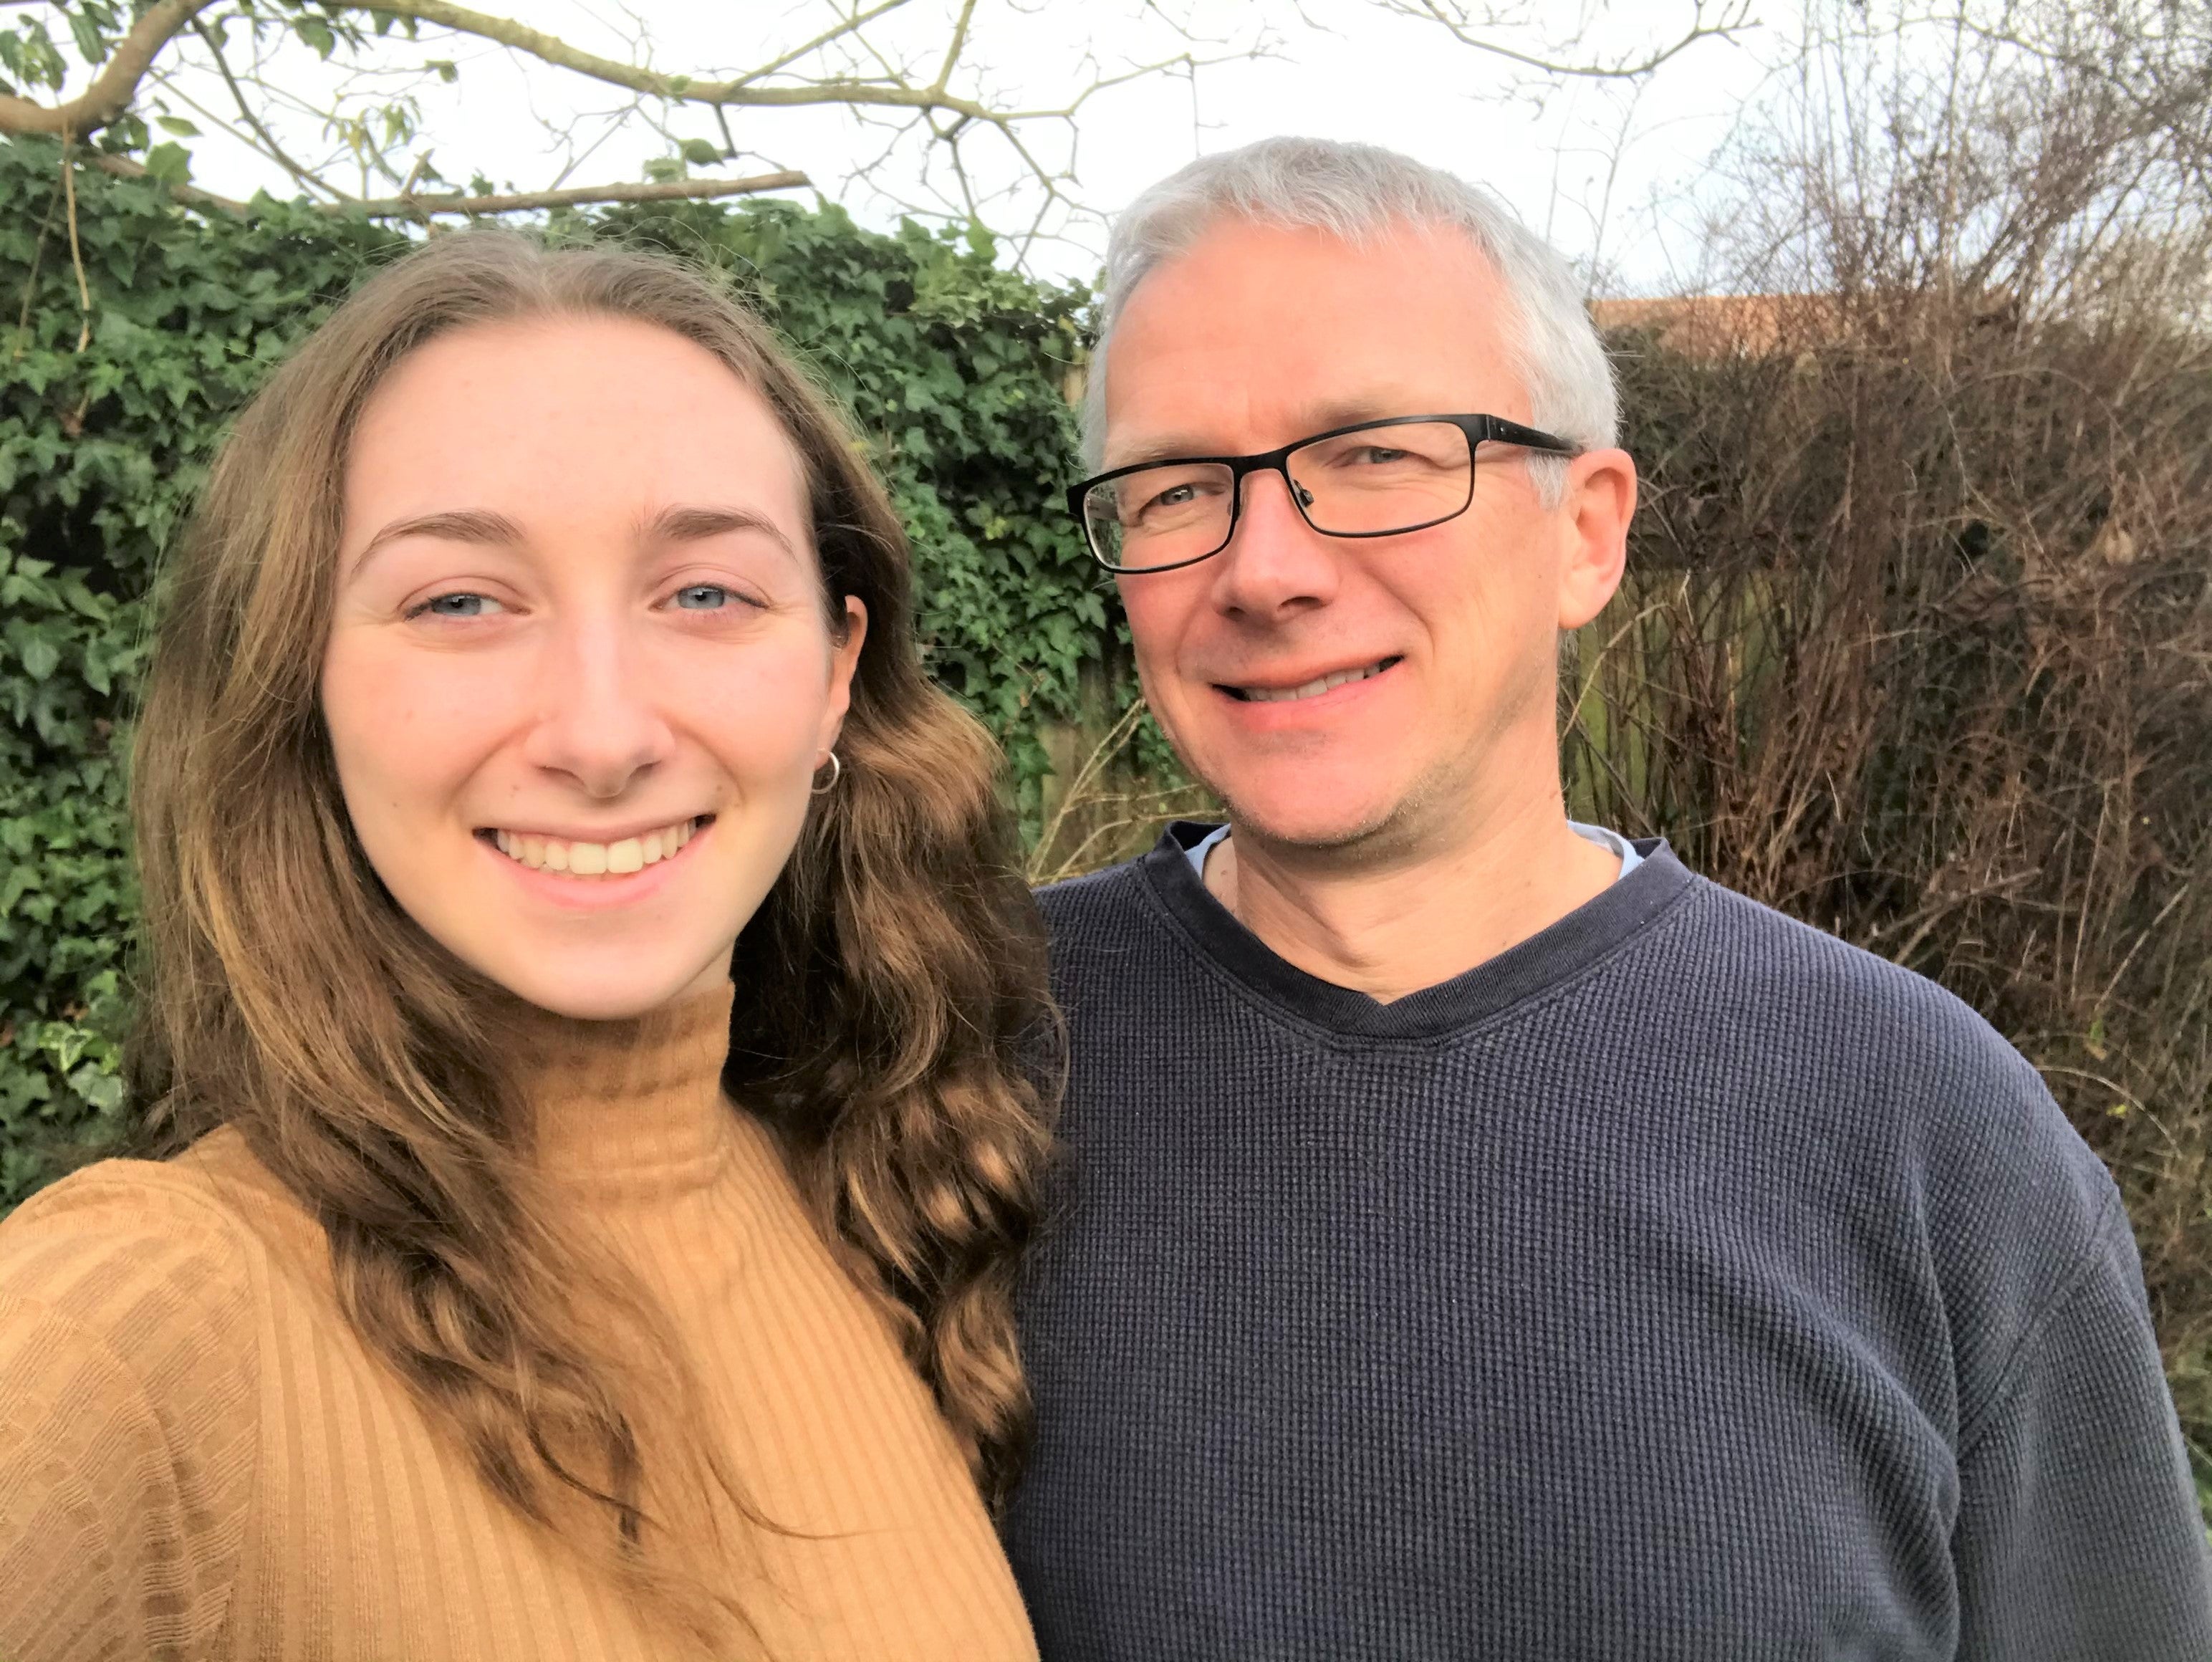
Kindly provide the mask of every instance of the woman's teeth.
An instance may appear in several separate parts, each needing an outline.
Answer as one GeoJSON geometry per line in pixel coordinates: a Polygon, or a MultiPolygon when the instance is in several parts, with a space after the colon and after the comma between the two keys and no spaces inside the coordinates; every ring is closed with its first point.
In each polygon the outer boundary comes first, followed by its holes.
{"type": "Polygon", "coordinates": [[[530,868],[581,877],[630,874],[675,855],[689,843],[704,821],[695,818],[611,843],[574,841],[499,831],[491,838],[502,853],[530,868]]]}
{"type": "Polygon", "coordinates": [[[1343,685],[1367,679],[1379,673],[1396,660],[1391,658],[1364,667],[1334,673],[1298,686],[1286,689],[1245,688],[1238,690],[1245,699],[1255,702],[1276,702],[1291,701],[1317,696],[1343,685]]]}

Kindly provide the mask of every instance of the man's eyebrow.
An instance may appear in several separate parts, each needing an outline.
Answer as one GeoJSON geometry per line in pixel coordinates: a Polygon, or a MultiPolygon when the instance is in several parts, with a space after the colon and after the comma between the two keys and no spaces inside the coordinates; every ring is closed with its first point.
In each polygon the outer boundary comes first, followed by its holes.
{"type": "Polygon", "coordinates": [[[356,573],[386,545],[408,536],[428,536],[458,542],[508,546],[519,545],[525,539],[521,528],[510,518],[492,510],[471,509],[444,511],[404,517],[385,525],[371,538],[352,564],[356,573]]]}
{"type": "Polygon", "coordinates": [[[1170,435],[1152,438],[1126,449],[1111,446],[1102,463],[1108,470],[1176,459],[1225,454],[1219,446],[1179,435],[1170,435]]]}
{"type": "Polygon", "coordinates": [[[1421,399],[1388,392],[1337,400],[1310,407],[1305,412],[1304,432],[1317,433],[1368,421],[1405,416],[1451,412],[1449,401],[1441,412],[1432,393],[1425,403],[1421,399]]]}
{"type": "MultiPolygon", "coordinates": [[[[1433,406],[1433,393],[1425,404],[1419,396],[1387,391],[1306,405],[1286,442],[1366,421],[1401,416],[1439,413],[1433,406]]],[[[1145,439],[1125,450],[1111,446],[1104,466],[1110,469],[1165,460],[1231,454],[1221,444],[1173,432],[1145,439]]]]}
{"type": "Polygon", "coordinates": [[[770,518],[753,509],[724,507],[670,506],[646,517],[641,527],[644,540],[660,542],[684,542],[701,540],[732,533],[754,533],[766,536],[789,554],[798,553],[788,534],[770,518]]]}

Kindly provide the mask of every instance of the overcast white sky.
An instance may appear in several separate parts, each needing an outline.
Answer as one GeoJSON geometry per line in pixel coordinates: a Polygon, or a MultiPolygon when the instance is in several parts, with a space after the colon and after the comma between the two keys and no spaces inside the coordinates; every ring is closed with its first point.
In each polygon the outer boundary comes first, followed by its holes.
{"type": "MultiPolygon", "coordinates": [[[[1755,103],[1797,27],[1797,0],[1759,0],[1758,26],[1737,40],[1700,41],[1641,83],[1559,80],[1538,94],[1530,76],[1370,0],[1161,0],[1201,37],[1194,51],[1225,54],[1264,38],[1268,55],[1213,64],[1188,77],[1143,79],[1100,94],[1084,107],[1073,132],[1081,200],[1108,211],[1194,155],[1289,131],[1377,142],[1487,183],[1613,292],[1659,292],[1695,282],[1697,198],[1709,161],[1743,110],[1755,103]]],[[[442,173],[459,182],[475,171],[522,189],[634,180],[671,143],[646,122],[607,120],[626,94],[478,43],[430,40],[388,43],[380,52],[394,72],[374,84],[419,96],[423,137],[442,173]],[[425,59],[454,58],[459,78],[450,88],[421,75],[425,59]]],[[[1024,105],[1058,106],[1097,72],[1170,56],[1187,46],[1144,0],[981,0],[960,90],[1024,105]]],[[[822,0],[745,7],[680,0],[547,0],[507,13],[605,55],[702,76],[756,64],[817,33],[832,13],[822,0]]],[[[909,141],[866,178],[853,170],[884,147],[887,134],[830,111],[751,110],[732,115],[739,161],[694,170],[704,174],[799,167],[868,224],[894,222],[901,202],[929,203],[922,145],[909,141]]],[[[1693,12],[1691,0],[1589,0],[1526,9],[1544,22],[1498,37],[1524,51],[1616,59],[1679,35],[1693,12]]],[[[228,195],[292,189],[276,168],[210,131],[194,145],[196,181],[228,195]]],[[[887,52],[934,67],[956,0],[912,0],[876,30],[887,52]]],[[[1027,224],[1039,198],[1018,188],[1022,171],[1005,146],[984,134],[963,152],[981,186],[1018,186],[988,216],[1000,228],[1027,224]]],[[[1090,277],[1103,245],[1096,219],[1060,219],[1060,240],[1034,248],[1030,264],[1047,276],[1090,277]]],[[[275,60],[275,80],[310,105],[325,102],[337,76],[296,45],[275,60]]],[[[173,88],[222,114],[232,106],[212,73],[189,72],[173,88]]],[[[293,113],[278,131],[303,155],[328,152],[312,115],[293,113]]],[[[719,137],[711,113],[686,107],[665,118],[677,137],[719,137]]],[[[1059,123],[1025,129],[1038,154],[1060,162],[1072,135],[1059,123]]]]}

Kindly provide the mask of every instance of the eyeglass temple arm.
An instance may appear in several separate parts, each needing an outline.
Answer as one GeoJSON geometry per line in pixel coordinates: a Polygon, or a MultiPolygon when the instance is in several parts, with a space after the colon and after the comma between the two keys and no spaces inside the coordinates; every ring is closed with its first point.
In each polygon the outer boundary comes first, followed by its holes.
{"type": "Polygon", "coordinates": [[[1486,417],[1480,437],[1484,440],[1513,444],[1534,450],[1571,456],[1581,454],[1582,447],[1560,439],[1550,434],[1496,417],[1486,417]]]}

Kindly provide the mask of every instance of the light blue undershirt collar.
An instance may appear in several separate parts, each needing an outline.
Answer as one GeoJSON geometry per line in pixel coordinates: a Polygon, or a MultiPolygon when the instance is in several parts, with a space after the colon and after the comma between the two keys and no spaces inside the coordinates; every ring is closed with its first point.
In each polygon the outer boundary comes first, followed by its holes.
{"type": "MultiPolygon", "coordinates": [[[[1570,821],[1570,826],[1577,835],[1614,853],[1621,860],[1619,877],[1625,878],[1642,862],[1644,856],[1621,834],[1607,828],[1570,821]]],[[[1224,824],[1185,851],[1194,870],[1202,880],[1208,851],[1228,837],[1231,827],[1224,824]]]]}

